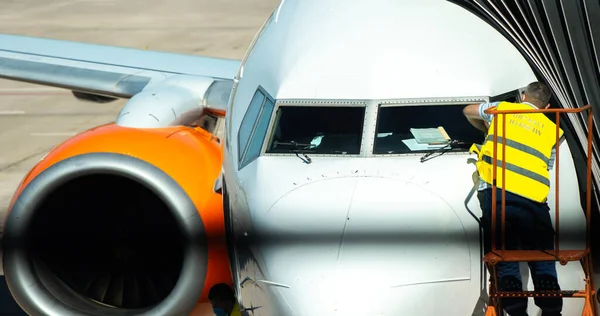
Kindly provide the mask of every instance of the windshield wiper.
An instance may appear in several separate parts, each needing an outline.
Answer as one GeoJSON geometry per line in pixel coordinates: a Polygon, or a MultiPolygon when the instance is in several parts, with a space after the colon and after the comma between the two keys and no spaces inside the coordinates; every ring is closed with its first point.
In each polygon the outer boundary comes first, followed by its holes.
{"type": "Polygon", "coordinates": [[[473,143],[471,142],[467,142],[455,140],[452,140],[445,146],[435,149],[429,151],[424,155],[420,158],[420,162],[422,163],[431,159],[438,157],[451,150],[451,149],[463,147],[460,145],[469,145],[473,143]],[[438,155],[433,156],[431,155],[436,154],[438,155]]]}
{"type": "Polygon", "coordinates": [[[281,145],[285,145],[292,146],[296,149],[290,151],[290,152],[294,152],[298,158],[302,160],[304,163],[309,164],[313,161],[312,160],[304,151],[304,150],[311,149],[311,147],[316,147],[315,145],[311,144],[306,144],[298,143],[294,141],[286,142],[279,142],[275,141],[274,144],[276,146],[281,145]],[[300,156],[300,154],[304,156],[304,158],[300,156]]]}

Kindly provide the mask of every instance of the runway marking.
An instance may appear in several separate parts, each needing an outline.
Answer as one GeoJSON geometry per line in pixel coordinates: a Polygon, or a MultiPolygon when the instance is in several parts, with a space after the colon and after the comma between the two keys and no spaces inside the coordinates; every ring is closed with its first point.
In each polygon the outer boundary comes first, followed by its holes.
{"type": "Polygon", "coordinates": [[[18,115],[22,115],[25,114],[25,111],[17,110],[3,110],[5,111],[0,110],[0,116],[18,115]]]}
{"type": "Polygon", "coordinates": [[[37,133],[30,133],[30,136],[51,136],[49,137],[56,136],[73,136],[77,134],[76,132],[39,132],[37,133]]]}

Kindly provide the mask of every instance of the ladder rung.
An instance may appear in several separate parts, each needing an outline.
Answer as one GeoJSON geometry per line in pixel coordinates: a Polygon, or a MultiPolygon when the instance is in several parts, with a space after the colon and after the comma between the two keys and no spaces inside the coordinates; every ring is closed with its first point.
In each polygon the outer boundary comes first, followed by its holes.
{"type": "Polygon", "coordinates": [[[543,298],[562,297],[580,297],[584,298],[587,293],[583,290],[570,290],[566,291],[517,291],[511,292],[505,291],[501,291],[491,296],[498,297],[508,298],[513,297],[539,297],[543,298]]]}
{"type": "Polygon", "coordinates": [[[563,265],[570,261],[579,261],[588,254],[588,250],[559,250],[557,256],[555,255],[555,251],[551,250],[546,251],[536,250],[504,250],[504,256],[502,250],[496,250],[485,255],[483,260],[487,263],[494,264],[498,262],[521,262],[544,261],[560,261],[563,265]]]}

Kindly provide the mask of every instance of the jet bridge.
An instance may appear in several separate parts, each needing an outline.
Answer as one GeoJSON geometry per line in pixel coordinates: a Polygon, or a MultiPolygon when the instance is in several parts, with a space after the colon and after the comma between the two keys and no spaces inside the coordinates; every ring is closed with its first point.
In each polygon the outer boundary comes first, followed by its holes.
{"type": "MultiPolygon", "coordinates": [[[[503,1],[499,0],[447,0],[462,7],[484,20],[506,37],[519,51],[528,62],[538,78],[552,89],[554,96],[551,101],[552,107],[571,109],[581,108],[589,104],[592,108],[597,122],[600,114],[600,55],[598,50],[600,42],[600,3],[596,0],[552,0],[546,1],[528,0],[503,1]]],[[[586,174],[587,136],[587,110],[576,113],[561,113],[561,127],[565,132],[568,143],[579,144],[571,149],[576,167],[580,188],[585,188],[586,174]]],[[[595,264],[600,263],[600,228],[599,224],[600,196],[597,189],[600,182],[600,155],[598,149],[600,134],[597,123],[593,129],[592,176],[592,214],[591,245],[595,264]]],[[[582,191],[580,195],[581,204],[585,206],[585,198],[588,192],[582,191]]],[[[598,273],[600,269],[596,264],[594,271],[598,273]]],[[[494,49],[483,47],[480,49],[494,49]]]]}

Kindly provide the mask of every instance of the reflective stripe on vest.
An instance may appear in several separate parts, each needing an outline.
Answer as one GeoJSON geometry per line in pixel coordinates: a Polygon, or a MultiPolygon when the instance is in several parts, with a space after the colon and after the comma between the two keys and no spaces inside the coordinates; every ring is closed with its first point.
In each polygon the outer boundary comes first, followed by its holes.
{"type": "MultiPolygon", "coordinates": [[[[502,147],[503,135],[506,134],[505,142],[506,176],[505,183],[507,191],[530,199],[539,202],[545,201],[549,192],[550,186],[548,166],[552,150],[556,141],[556,125],[542,113],[520,113],[518,114],[505,114],[506,122],[506,130],[503,134],[503,114],[497,114],[490,125],[486,139],[482,146],[475,144],[471,147],[470,152],[476,152],[478,156],[477,169],[482,180],[489,184],[493,185],[493,165],[492,158],[494,154],[494,120],[498,120],[498,131],[496,155],[497,160],[496,181],[496,187],[502,188],[502,162],[503,156],[502,147]]],[[[498,105],[497,110],[516,109],[531,109],[530,105],[502,102],[498,105]]],[[[564,133],[559,128],[559,137],[564,133]]]]}
{"type": "MultiPolygon", "coordinates": [[[[539,158],[539,159],[548,164],[550,158],[545,156],[542,152],[534,148],[518,142],[510,139],[506,139],[504,144],[508,147],[511,147],[518,150],[525,152],[539,158]]],[[[488,141],[493,143],[494,139],[494,135],[488,135],[484,144],[485,145],[488,141]]],[[[504,137],[498,136],[497,139],[498,146],[502,146],[504,137]]]]}
{"type": "MultiPolygon", "coordinates": [[[[511,171],[518,174],[536,181],[547,186],[550,186],[550,182],[548,178],[513,164],[507,162],[505,165],[507,171],[511,171]]],[[[482,160],[491,165],[493,164],[493,160],[492,156],[482,155],[482,160]]],[[[502,160],[498,159],[497,158],[496,163],[498,168],[502,168],[502,160]]],[[[502,170],[497,170],[497,180],[501,175],[502,170]]],[[[501,187],[501,180],[500,182],[498,186],[501,187]]]]}

